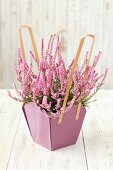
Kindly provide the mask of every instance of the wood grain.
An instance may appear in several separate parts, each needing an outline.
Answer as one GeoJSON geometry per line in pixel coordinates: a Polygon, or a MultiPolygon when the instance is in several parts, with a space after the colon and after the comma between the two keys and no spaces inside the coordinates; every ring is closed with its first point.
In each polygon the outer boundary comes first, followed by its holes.
{"type": "Polygon", "coordinates": [[[0,90],[0,170],[5,170],[7,166],[10,156],[11,152],[14,142],[17,129],[21,115],[21,104],[13,101],[9,98],[6,90],[0,90]]]}
{"type": "Polygon", "coordinates": [[[86,118],[84,122],[83,129],[83,134],[84,138],[86,155],[87,159],[88,167],[89,170],[97,170],[95,169],[102,170],[112,170],[113,168],[113,101],[112,99],[113,95],[113,91],[104,91],[102,94],[101,92],[95,97],[98,98],[98,101],[92,104],[90,109],[87,112],[86,118]]]}
{"type": "MultiPolygon", "coordinates": [[[[87,112],[81,133],[77,142],[76,145],[71,146],[54,151],[51,152],[35,143],[33,141],[30,134],[23,113],[21,116],[21,109],[22,105],[10,99],[7,95],[7,90],[0,90],[0,170],[24,170],[26,169],[31,170],[32,168],[37,170],[49,170],[47,169],[53,170],[53,169],[57,170],[61,169],[62,170],[71,170],[75,169],[80,170],[113,170],[113,99],[112,101],[113,95],[113,90],[102,90],[94,97],[99,98],[97,102],[90,104],[91,108],[87,112]]],[[[13,89],[12,91],[13,95],[14,93],[13,89]]]]}
{"type": "Polygon", "coordinates": [[[26,169],[31,170],[33,166],[33,169],[36,170],[53,170],[53,169],[57,170],[61,169],[62,170],[71,170],[75,169],[82,170],[87,170],[86,166],[86,162],[85,158],[83,145],[82,136],[80,135],[79,139],[76,145],[75,145],[51,152],[44,148],[34,143],[33,142],[29,133],[27,125],[25,121],[24,116],[22,116],[22,117],[17,135],[16,139],[11,156],[8,167],[8,170],[22,170],[26,169]]]}
{"type": "MultiPolygon", "coordinates": [[[[21,24],[27,24],[33,27],[37,44],[38,49],[40,49],[40,45],[41,37],[44,37],[46,44],[48,39],[51,34],[59,33],[61,37],[62,45],[62,52],[66,65],[69,65],[76,53],[80,38],[86,34],[91,33],[96,35],[96,41],[92,57],[97,54],[99,50],[103,50],[103,56],[97,68],[100,73],[102,73],[107,65],[109,72],[111,76],[113,72],[113,61],[112,63],[113,49],[112,41],[113,33],[113,1],[105,0],[88,0],[82,1],[76,0],[47,0],[49,1],[41,0],[43,1],[35,0],[19,0],[15,1],[15,0],[10,1],[5,0],[1,0],[0,3],[0,88],[12,88],[12,84],[15,80],[16,83],[16,78],[13,67],[13,64],[17,62],[17,47],[19,47],[18,28],[21,24]]],[[[24,40],[27,54],[30,49],[31,51],[31,44],[28,38],[28,34],[24,31],[24,40]]],[[[113,79],[108,75],[106,86],[105,84],[104,88],[109,89],[113,89],[113,79]]],[[[88,48],[89,42],[87,44],[84,48],[80,63],[83,61],[85,52],[88,48]]],[[[26,56],[29,63],[31,62],[30,57],[26,56]]],[[[36,65],[34,65],[34,70],[36,70],[36,65]]]]}

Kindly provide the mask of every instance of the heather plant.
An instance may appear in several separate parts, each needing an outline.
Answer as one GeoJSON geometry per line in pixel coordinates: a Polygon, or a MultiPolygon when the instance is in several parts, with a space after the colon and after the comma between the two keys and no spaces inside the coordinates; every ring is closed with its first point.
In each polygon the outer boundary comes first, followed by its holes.
{"type": "MultiPolygon", "coordinates": [[[[18,97],[13,97],[9,91],[9,96],[15,100],[21,102],[26,103],[31,102],[35,102],[45,114],[49,117],[54,117],[59,116],[63,103],[65,95],[66,95],[66,88],[68,79],[72,64],[66,69],[66,67],[61,54],[59,37],[51,36],[48,43],[47,49],[48,50],[44,51],[44,42],[42,38],[41,49],[41,56],[39,62],[36,61],[34,54],[30,51],[29,54],[35,61],[37,64],[37,73],[34,73],[32,68],[32,64],[29,66],[26,61],[26,59],[22,60],[21,54],[21,50],[19,48],[18,51],[18,64],[15,68],[17,79],[20,82],[21,86],[21,90],[19,91],[14,83],[14,89],[16,90],[18,97]]],[[[70,88],[69,94],[65,110],[65,112],[70,110],[69,109],[75,104],[76,106],[80,101],[83,106],[87,107],[91,101],[90,100],[97,92],[102,86],[106,77],[107,73],[108,70],[106,69],[104,74],[100,75],[98,73],[96,70],[96,66],[102,54],[100,51],[97,56],[94,57],[94,62],[93,60],[92,64],[87,67],[87,70],[85,70],[87,64],[88,58],[88,52],[86,52],[85,58],[83,63],[82,66],[77,66],[76,70],[72,76],[72,82],[70,88]],[[84,72],[87,71],[86,77],[84,80],[84,72]]]]}

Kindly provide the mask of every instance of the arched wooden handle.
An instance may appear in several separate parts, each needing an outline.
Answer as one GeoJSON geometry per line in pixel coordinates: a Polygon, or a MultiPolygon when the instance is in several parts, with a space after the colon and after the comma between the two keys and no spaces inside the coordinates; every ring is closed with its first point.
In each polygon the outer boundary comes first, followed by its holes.
{"type": "Polygon", "coordinates": [[[23,29],[27,28],[29,32],[30,37],[34,52],[35,57],[38,63],[39,59],[39,58],[36,45],[33,34],[31,27],[30,27],[26,25],[22,25],[21,27],[20,25],[19,31],[20,45],[22,54],[22,58],[24,61],[25,57],[25,52],[24,45],[22,37],[22,32],[21,34],[22,29],[23,29]]]}
{"type": "MultiPolygon", "coordinates": [[[[86,38],[86,37],[90,37],[92,38],[92,42],[89,54],[89,57],[87,63],[86,68],[85,70],[87,70],[87,68],[88,68],[91,56],[93,47],[94,46],[95,36],[91,34],[87,35],[85,37],[81,38],[78,49],[76,55],[74,59],[74,61],[72,65],[70,74],[68,80],[66,91],[66,96],[65,94],[63,105],[61,109],[61,111],[58,122],[60,124],[62,121],[62,117],[63,119],[64,112],[68,98],[70,87],[72,80],[72,74],[74,73],[79,59],[83,45],[86,38]]],[[[81,106],[81,102],[80,104],[79,102],[76,115],[76,119],[78,119],[80,111],[81,106]]],[[[85,79],[87,73],[85,72],[87,71],[85,71],[84,78],[85,79]]]]}

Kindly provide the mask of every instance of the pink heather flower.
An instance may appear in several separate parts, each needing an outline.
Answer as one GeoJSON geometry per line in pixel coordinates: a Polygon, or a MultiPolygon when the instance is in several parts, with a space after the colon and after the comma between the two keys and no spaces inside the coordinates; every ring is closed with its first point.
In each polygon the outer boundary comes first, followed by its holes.
{"type": "Polygon", "coordinates": [[[88,59],[88,55],[89,53],[87,50],[86,55],[84,61],[80,69],[80,72],[82,72],[87,63],[88,59]]]}
{"type": "Polygon", "coordinates": [[[59,40],[59,36],[57,36],[57,45],[55,51],[54,58],[56,59],[59,49],[59,43],[60,45],[59,40]]]}
{"type": "Polygon", "coordinates": [[[43,96],[42,106],[43,105],[47,105],[47,96],[43,96]]]}
{"type": "Polygon", "coordinates": [[[44,57],[44,41],[42,37],[41,51],[41,56],[44,57]]]}
{"type": "MultiPolygon", "coordinates": [[[[49,40],[46,52],[45,53],[44,46],[44,41],[42,38],[41,49],[41,56],[38,64],[34,55],[31,51],[29,52],[31,57],[33,58],[37,65],[37,73],[33,73],[32,66],[28,66],[26,59],[22,60],[21,56],[21,52],[19,48],[18,51],[18,65],[14,67],[17,75],[17,78],[20,83],[22,88],[22,92],[20,92],[17,88],[15,84],[13,86],[19,97],[13,97],[10,92],[8,92],[9,96],[15,100],[17,101],[26,103],[27,102],[34,101],[40,108],[44,113],[47,116],[53,118],[58,117],[61,111],[61,104],[63,103],[65,95],[66,95],[66,89],[69,76],[71,72],[73,61],[72,62],[70,66],[66,70],[65,64],[62,58],[60,47],[60,43],[59,36],[55,37],[56,36],[51,36],[49,40]]],[[[70,91],[69,96],[65,110],[65,112],[69,111],[74,104],[79,102],[80,100],[84,99],[96,88],[100,88],[103,84],[107,74],[108,69],[106,69],[105,73],[101,75],[98,74],[95,68],[98,63],[99,60],[101,55],[101,51],[97,56],[96,55],[92,64],[88,66],[87,71],[86,77],[84,79],[84,72],[87,64],[88,58],[88,52],[86,52],[85,58],[83,63],[81,67],[77,66],[76,71],[73,73],[72,78],[72,83],[70,87],[70,91]]]]}
{"type": "Polygon", "coordinates": [[[18,49],[18,64],[19,66],[22,62],[21,51],[19,47],[18,49]]]}
{"type": "Polygon", "coordinates": [[[16,101],[22,102],[24,101],[20,99],[12,96],[9,90],[8,93],[9,97],[10,97],[16,101]]]}
{"type": "Polygon", "coordinates": [[[28,70],[26,76],[25,74],[23,85],[24,85],[28,84],[30,79],[31,73],[31,66],[28,70]]]}
{"type": "Polygon", "coordinates": [[[51,101],[48,105],[47,98],[47,96],[43,96],[43,100],[41,106],[41,107],[46,109],[50,109],[51,105],[51,101]]]}
{"type": "Polygon", "coordinates": [[[33,53],[31,52],[33,51],[29,51],[29,53],[32,59],[38,64],[36,59],[33,53]]]}
{"type": "Polygon", "coordinates": [[[21,84],[22,82],[21,70],[18,69],[20,68],[17,68],[14,64],[14,68],[17,76],[17,79],[21,84]]]}
{"type": "Polygon", "coordinates": [[[53,99],[57,99],[59,95],[58,93],[54,93],[53,95],[52,93],[52,97],[53,99]]]}
{"type": "Polygon", "coordinates": [[[52,55],[53,46],[54,38],[55,40],[55,35],[53,35],[52,38],[51,43],[50,50],[49,54],[52,55]]]}
{"type": "Polygon", "coordinates": [[[15,83],[13,83],[14,90],[16,91],[19,96],[21,96],[21,93],[17,88],[15,83]]]}
{"type": "Polygon", "coordinates": [[[52,66],[52,55],[48,54],[47,61],[48,65],[51,66],[52,66]]]}
{"type": "Polygon", "coordinates": [[[65,112],[68,112],[74,104],[75,102],[76,97],[73,97],[73,98],[70,102],[69,106],[66,108],[65,107],[65,112]]]}
{"type": "Polygon", "coordinates": [[[108,68],[107,67],[103,76],[103,78],[99,85],[101,87],[103,84],[108,72],[108,68]]]}
{"type": "Polygon", "coordinates": [[[49,40],[48,45],[46,52],[46,58],[48,55],[49,51],[52,38],[52,34],[49,40]]]}
{"type": "Polygon", "coordinates": [[[97,56],[95,56],[92,66],[95,67],[97,64],[99,60],[102,53],[100,50],[99,53],[97,56]]]}
{"type": "Polygon", "coordinates": [[[56,109],[59,109],[60,108],[60,104],[61,100],[59,97],[57,100],[56,109]]]}
{"type": "Polygon", "coordinates": [[[48,95],[49,91],[49,87],[48,89],[47,85],[45,81],[43,89],[43,93],[44,95],[48,95]]]}
{"type": "Polygon", "coordinates": [[[62,86],[64,81],[65,76],[65,72],[66,74],[64,66],[62,63],[61,66],[59,68],[59,78],[62,86]]]}
{"type": "Polygon", "coordinates": [[[52,78],[53,75],[52,70],[49,69],[45,71],[46,77],[46,81],[51,84],[52,80],[53,76],[52,78]]]}

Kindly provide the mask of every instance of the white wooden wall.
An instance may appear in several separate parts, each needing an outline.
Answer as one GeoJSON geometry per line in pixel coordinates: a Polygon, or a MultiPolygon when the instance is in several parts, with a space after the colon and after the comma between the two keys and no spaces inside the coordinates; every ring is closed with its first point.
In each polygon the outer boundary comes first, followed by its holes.
{"type": "MultiPolygon", "coordinates": [[[[74,56],[76,52],[80,38],[86,34],[91,33],[96,36],[96,41],[95,46],[93,51],[93,55],[97,54],[99,49],[103,51],[103,56],[99,65],[98,69],[100,73],[103,71],[106,66],[109,68],[109,73],[107,79],[106,84],[103,88],[112,89],[113,87],[113,40],[112,42],[113,36],[113,1],[107,0],[0,0],[0,88],[11,88],[14,81],[16,82],[16,78],[14,73],[13,64],[17,62],[17,49],[19,46],[18,29],[21,24],[25,24],[30,25],[33,29],[38,49],[40,48],[40,43],[41,37],[44,37],[46,41],[51,34],[58,33],[61,35],[62,44],[63,44],[62,50],[63,56],[67,64],[69,64],[74,56]]],[[[25,32],[25,42],[27,51],[30,47],[28,40],[27,34],[25,32]]]]}

